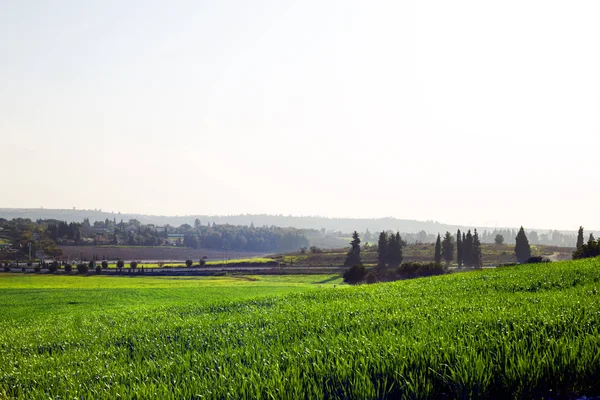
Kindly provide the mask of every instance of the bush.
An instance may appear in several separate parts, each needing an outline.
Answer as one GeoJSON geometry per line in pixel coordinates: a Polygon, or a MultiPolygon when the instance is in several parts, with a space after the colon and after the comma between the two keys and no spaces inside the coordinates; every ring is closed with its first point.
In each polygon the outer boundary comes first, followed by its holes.
{"type": "Polygon", "coordinates": [[[366,282],[369,284],[377,283],[378,279],[377,280],[377,275],[375,272],[371,271],[367,273],[366,278],[366,282]]]}
{"type": "Polygon", "coordinates": [[[362,265],[355,265],[350,268],[343,274],[343,278],[344,282],[351,284],[357,284],[363,281],[366,275],[366,268],[362,265]]]}
{"type": "Polygon", "coordinates": [[[72,270],[72,264],[70,263],[66,263],[64,267],[66,273],[67,272],[71,272],[72,270]]]}
{"type": "Polygon", "coordinates": [[[138,261],[131,261],[130,263],[130,267],[133,269],[137,268],[138,263],[136,262],[138,261]]]}
{"type": "Polygon", "coordinates": [[[206,264],[206,257],[202,257],[204,258],[200,259],[199,264],[200,267],[204,267],[206,264]]]}
{"type": "Polygon", "coordinates": [[[549,263],[550,261],[550,260],[541,256],[534,256],[527,259],[526,263],[532,264],[537,263],[549,263]]]}
{"type": "Polygon", "coordinates": [[[318,253],[322,253],[322,249],[318,248],[320,247],[314,246],[310,246],[310,249],[311,253],[315,254],[318,253]]]}
{"type": "Polygon", "coordinates": [[[188,258],[185,262],[186,266],[188,267],[192,267],[193,265],[193,261],[189,259],[188,258]]]}
{"type": "Polygon", "coordinates": [[[109,264],[108,263],[105,259],[104,261],[102,261],[101,265],[102,269],[108,269],[109,264]]]}
{"type": "Polygon", "coordinates": [[[49,270],[50,273],[54,273],[57,272],[59,265],[60,264],[56,261],[54,261],[48,264],[50,265],[48,266],[49,270]]]}
{"type": "Polygon", "coordinates": [[[123,260],[118,260],[116,265],[117,267],[117,268],[121,269],[123,268],[125,264],[123,260]]]}
{"type": "Polygon", "coordinates": [[[80,263],[78,264],[77,265],[77,269],[78,273],[87,273],[89,269],[88,270],[88,265],[84,263],[80,263]]]}
{"type": "Polygon", "coordinates": [[[99,265],[98,264],[95,268],[96,273],[99,274],[102,272],[102,267],[99,265]]]}
{"type": "Polygon", "coordinates": [[[408,262],[402,264],[397,270],[397,274],[403,279],[407,279],[411,278],[422,277],[445,274],[448,271],[444,265],[435,263],[424,263],[408,262]]]}

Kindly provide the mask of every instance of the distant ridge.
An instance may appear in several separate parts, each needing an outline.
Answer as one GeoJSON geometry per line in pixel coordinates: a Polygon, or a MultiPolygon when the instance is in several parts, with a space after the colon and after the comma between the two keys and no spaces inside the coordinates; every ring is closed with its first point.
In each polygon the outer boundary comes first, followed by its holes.
{"type": "MultiPolygon", "coordinates": [[[[336,218],[305,216],[292,216],[257,214],[252,214],[221,216],[202,215],[170,216],[109,212],[104,212],[99,210],[59,209],[50,209],[0,208],[0,218],[11,219],[15,218],[44,219],[55,219],[70,222],[80,222],[87,217],[91,222],[109,219],[124,220],[135,219],[144,224],[166,225],[179,226],[183,224],[193,225],[195,219],[199,219],[203,225],[208,223],[242,225],[293,227],[300,229],[323,229],[331,231],[351,232],[355,230],[363,232],[367,229],[373,233],[385,230],[390,230],[408,233],[416,233],[423,230],[429,233],[437,234],[448,231],[455,233],[457,229],[465,230],[475,228],[482,232],[503,228],[519,228],[517,227],[493,227],[452,225],[433,221],[422,221],[392,218],[336,218]]],[[[577,231],[560,231],[564,233],[573,233],[577,231]]],[[[541,232],[549,229],[540,229],[541,232]]]]}

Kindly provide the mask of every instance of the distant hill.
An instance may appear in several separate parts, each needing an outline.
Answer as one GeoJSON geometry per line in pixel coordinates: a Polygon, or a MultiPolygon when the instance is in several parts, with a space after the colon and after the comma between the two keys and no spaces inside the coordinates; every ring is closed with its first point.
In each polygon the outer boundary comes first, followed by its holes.
{"type": "Polygon", "coordinates": [[[222,216],[199,215],[177,216],[162,216],[138,214],[127,214],[104,212],[99,210],[35,209],[15,209],[1,208],[0,217],[7,219],[17,218],[42,219],[55,219],[70,222],[80,222],[87,217],[91,222],[109,219],[124,220],[135,219],[144,224],[166,225],[179,226],[183,224],[194,224],[195,219],[199,219],[203,225],[208,223],[242,225],[293,227],[300,229],[324,229],[328,231],[338,231],[349,233],[355,230],[362,232],[366,231],[377,232],[384,230],[390,230],[408,233],[416,233],[423,231],[434,234],[450,231],[454,233],[458,229],[463,230],[477,228],[481,233],[485,230],[492,231],[495,227],[484,227],[462,226],[445,224],[435,221],[422,221],[392,218],[392,217],[372,219],[362,218],[334,218],[253,214],[222,216]]]}

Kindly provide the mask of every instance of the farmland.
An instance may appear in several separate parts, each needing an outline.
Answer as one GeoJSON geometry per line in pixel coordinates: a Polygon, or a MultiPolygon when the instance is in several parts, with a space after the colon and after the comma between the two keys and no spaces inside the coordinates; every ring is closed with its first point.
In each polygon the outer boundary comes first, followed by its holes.
{"type": "Polygon", "coordinates": [[[358,287],[340,286],[337,276],[238,276],[199,278],[68,276],[0,274],[0,349],[0,397],[26,398],[306,398],[571,397],[600,394],[600,259],[588,259],[478,271],[358,287]]]}

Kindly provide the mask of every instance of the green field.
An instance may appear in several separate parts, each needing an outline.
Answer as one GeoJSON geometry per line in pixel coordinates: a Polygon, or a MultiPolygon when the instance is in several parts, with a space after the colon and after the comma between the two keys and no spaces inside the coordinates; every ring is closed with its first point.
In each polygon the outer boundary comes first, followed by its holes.
{"type": "Polygon", "coordinates": [[[200,278],[73,276],[0,274],[0,397],[37,398],[368,398],[575,397],[600,393],[600,259],[511,267],[357,287],[340,286],[336,276],[252,276],[200,278]]]}

